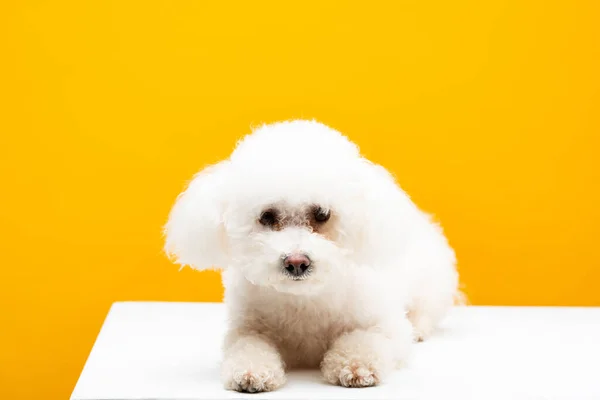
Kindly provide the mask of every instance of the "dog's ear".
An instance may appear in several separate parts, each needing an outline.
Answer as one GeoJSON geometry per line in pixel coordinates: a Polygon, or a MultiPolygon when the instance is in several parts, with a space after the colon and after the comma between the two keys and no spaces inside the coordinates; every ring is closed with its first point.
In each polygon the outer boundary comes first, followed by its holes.
{"type": "Polygon", "coordinates": [[[423,225],[417,219],[428,218],[425,214],[420,211],[396,182],[394,178],[386,169],[367,160],[362,160],[363,164],[357,173],[362,191],[361,196],[351,205],[350,218],[352,226],[343,227],[349,241],[343,245],[351,250],[355,261],[359,264],[377,267],[394,266],[405,253],[405,247],[414,231],[423,225]]]}
{"type": "Polygon", "coordinates": [[[190,183],[185,191],[179,195],[171,211],[168,221],[165,226],[164,231],[166,241],[165,246],[166,253],[179,264],[183,266],[187,265],[199,270],[211,268],[225,268],[228,262],[227,239],[225,231],[223,218],[225,206],[225,190],[227,186],[229,166],[229,161],[224,161],[218,164],[208,167],[196,175],[190,183]]]}

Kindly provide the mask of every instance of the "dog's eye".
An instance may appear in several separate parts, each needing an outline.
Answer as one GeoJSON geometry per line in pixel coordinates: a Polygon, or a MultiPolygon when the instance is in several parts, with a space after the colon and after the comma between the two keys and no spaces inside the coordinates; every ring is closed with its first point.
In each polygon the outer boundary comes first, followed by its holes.
{"type": "Polygon", "coordinates": [[[327,221],[330,217],[330,212],[329,210],[319,207],[314,210],[314,217],[317,222],[321,222],[322,223],[327,221]]]}
{"type": "Polygon", "coordinates": [[[276,222],[277,217],[275,211],[273,210],[265,210],[261,215],[259,221],[261,225],[266,226],[273,226],[276,222]]]}

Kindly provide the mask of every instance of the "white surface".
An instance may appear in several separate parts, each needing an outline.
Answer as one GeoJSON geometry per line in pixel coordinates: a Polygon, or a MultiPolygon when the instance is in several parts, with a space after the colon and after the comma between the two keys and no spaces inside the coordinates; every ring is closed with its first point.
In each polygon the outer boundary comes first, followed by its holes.
{"type": "Polygon", "coordinates": [[[286,386],[275,392],[260,394],[242,394],[222,389],[219,374],[220,346],[225,326],[224,308],[222,304],[182,303],[115,303],[109,314],[72,395],[72,400],[145,399],[176,400],[215,399],[400,399],[600,399],[600,308],[538,308],[472,307],[455,309],[439,333],[424,343],[417,344],[409,365],[396,373],[382,386],[364,389],[350,389],[331,386],[322,382],[318,371],[294,372],[289,375],[286,386]]]}

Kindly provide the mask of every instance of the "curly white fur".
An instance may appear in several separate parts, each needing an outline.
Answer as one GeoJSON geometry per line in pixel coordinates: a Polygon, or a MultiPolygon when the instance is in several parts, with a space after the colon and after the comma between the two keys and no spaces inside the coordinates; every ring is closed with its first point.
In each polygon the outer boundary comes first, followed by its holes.
{"type": "Polygon", "coordinates": [[[440,228],[415,206],[385,169],[364,159],[355,145],[338,132],[315,121],[291,121],[261,126],[239,143],[230,158],[199,173],[176,201],[165,229],[167,252],[181,264],[201,269],[222,267],[230,324],[224,347],[222,374],[225,388],[246,392],[271,391],[285,383],[285,368],[320,366],[327,382],[348,387],[374,386],[407,358],[413,341],[423,339],[430,334],[458,294],[454,252],[449,246],[440,228]],[[310,272],[297,280],[287,274],[281,259],[290,254],[304,254],[311,259],[310,272]],[[271,225],[260,223],[264,210],[275,210],[282,223],[271,225]],[[330,218],[325,222],[313,222],[310,212],[316,208],[330,211],[330,218]]]}

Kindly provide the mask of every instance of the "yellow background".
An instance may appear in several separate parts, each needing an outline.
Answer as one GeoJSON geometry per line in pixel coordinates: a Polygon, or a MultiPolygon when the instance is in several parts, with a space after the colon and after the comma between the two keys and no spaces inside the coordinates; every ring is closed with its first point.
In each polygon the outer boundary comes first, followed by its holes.
{"type": "Polygon", "coordinates": [[[67,399],[110,305],[115,300],[220,300],[222,292],[218,274],[180,271],[161,254],[161,229],[174,198],[195,171],[228,155],[237,139],[254,124],[296,117],[316,118],[346,133],[361,146],[367,156],[390,169],[422,208],[437,214],[458,254],[463,285],[473,304],[570,305],[600,305],[600,113],[600,2],[536,0],[407,0],[359,4],[320,1],[256,3],[136,0],[93,1],[59,0],[51,1],[4,1],[0,7],[0,299],[0,398],[67,399]]]}

